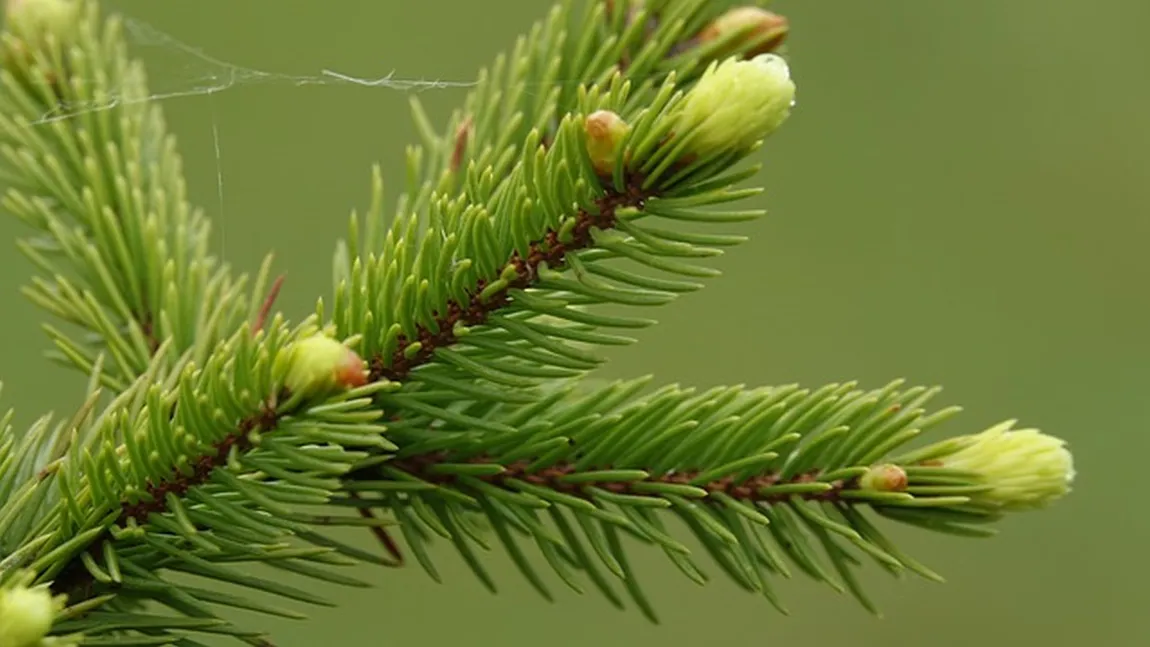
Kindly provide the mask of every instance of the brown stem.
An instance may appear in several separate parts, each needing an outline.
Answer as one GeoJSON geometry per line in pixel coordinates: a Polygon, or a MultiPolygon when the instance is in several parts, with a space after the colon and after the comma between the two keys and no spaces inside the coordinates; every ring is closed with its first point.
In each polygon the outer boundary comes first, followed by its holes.
{"type": "MultiPolygon", "coordinates": [[[[645,479],[636,481],[568,482],[562,479],[578,472],[573,463],[564,461],[536,471],[528,470],[532,460],[522,460],[503,466],[505,471],[494,475],[474,475],[470,477],[515,492],[514,481],[520,481],[564,494],[585,498],[589,489],[595,488],[616,494],[645,497],[658,496],[640,487],[645,484],[688,485],[703,473],[697,470],[658,474],[654,473],[645,479]]],[[[774,486],[818,482],[820,470],[812,470],[786,478],[777,472],[766,472],[739,480],[728,476],[695,485],[713,495],[721,493],[741,501],[771,504],[783,503],[796,495],[806,500],[839,501],[842,491],[856,486],[853,481],[836,480],[828,483],[831,487],[827,490],[800,494],[771,492],[768,488],[774,486]]],[[[386,465],[438,485],[455,484],[456,476],[434,473],[430,468],[446,462],[464,462],[470,464],[489,464],[498,463],[485,455],[459,461],[452,461],[446,452],[437,452],[392,460],[386,465]]]]}
{"type": "Polygon", "coordinates": [[[274,281],[263,303],[253,324],[252,333],[253,335],[259,332],[265,325],[275,301],[280,293],[283,283],[285,279],[285,275],[281,274],[274,281]]]}
{"type": "MultiPolygon", "coordinates": [[[[404,565],[405,561],[403,554],[398,545],[385,528],[373,525],[370,529],[375,537],[396,562],[392,565],[398,567],[404,565]]],[[[357,509],[361,517],[369,519],[377,519],[372,510],[368,508],[361,507],[357,509]]],[[[360,498],[356,493],[350,492],[349,498],[357,500],[360,498]]]]}
{"type": "Polygon", "coordinates": [[[150,354],[154,355],[159,348],[160,344],[159,340],[155,333],[151,315],[136,316],[147,344],[150,354]]]}
{"type": "Polygon", "coordinates": [[[454,144],[450,161],[450,169],[453,173],[459,170],[466,153],[468,141],[473,129],[473,120],[469,115],[459,126],[456,130],[454,144]]]}

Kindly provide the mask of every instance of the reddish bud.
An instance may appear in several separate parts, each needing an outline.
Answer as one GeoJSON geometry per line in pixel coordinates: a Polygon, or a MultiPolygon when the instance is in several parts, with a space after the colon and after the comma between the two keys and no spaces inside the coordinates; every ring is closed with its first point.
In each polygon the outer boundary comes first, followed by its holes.
{"type": "Polygon", "coordinates": [[[366,385],[368,377],[364,361],[356,352],[339,342],[320,333],[294,343],[288,350],[288,366],[284,384],[291,392],[303,396],[323,395],[342,389],[366,385]]]}
{"type": "Polygon", "coordinates": [[[711,42],[735,33],[741,33],[730,42],[730,52],[749,45],[752,47],[744,53],[745,58],[752,58],[758,55],[776,51],[785,40],[789,32],[789,22],[784,16],[756,7],[740,7],[728,11],[711,22],[699,35],[699,42],[704,43],[711,42]]]}
{"type": "Polygon", "coordinates": [[[599,110],[586,117],[584,127],[587,138],[587,150],[593,166],[599,175],[611,175],[614,171],[622,143],[631,128],[619,115],[611,111],[599,110]]]}
{"type": "Polygon", "coordinates": [[[867,490],[887,492],[899,492],[905,490],[908,486],[908,476],[904,469],[896,465],[890,464],[884,464],[871,467],[860,479],[859,484],[862,489],[867,490]]]}

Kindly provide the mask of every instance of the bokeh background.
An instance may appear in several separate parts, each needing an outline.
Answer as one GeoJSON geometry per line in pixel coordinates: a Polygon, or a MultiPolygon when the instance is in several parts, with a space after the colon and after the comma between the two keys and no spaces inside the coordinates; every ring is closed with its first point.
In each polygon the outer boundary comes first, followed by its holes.
{"type": "MultiPolygon", "coordinates": [[[[788,618],[729,584],[718,570],[707,588],[688,583],[655,549],[633,554],[664,623],[653,627],[636,611],[616,612],[592,590],[581,598],[556,583],[557,605],[540,600],[499,552],[489,558],[502,588],[498,597],[487,594],[446,544],[436,554],[447,583],[437,586],[420,569],[362,571],[376,590],[324,589],[340,606],[312,611],[307,623],[259,618],[281,647],[383,645],[617,646],[669,644],[959,645],[1149,645],[1150,518],[1145,513],[1145,466],[1150,447],[1150,293],[1150,164],[1149,3],[1017,0],[789,2],[773,5],[793,20],[789,53],[799,88],[798,110],[765,151],[768,218],[740,228],[754,239],[718,261],[726,276],[660,312],[661,325],[641,334],[641,344],[612,353],[604,377],[654,373],[659,380],[705,387],[724,382],[820,384],[854,378],[871,387],[897,377],[947,387],[940,402],[967,408],[943,433],[969,432],[1012,417],[1070,440],[1080,473],[1074,494],[1053,509],[1008,519],[997,539],[973,540],[896,530],[907,550],[949,577],[944,586],[911,579],[896,582],[872,567],[864,578],[885,616],[876,620],[849,598],[801,579],[779,585],[793,614],[788,618]]],[[[314,81],[325,68],[360,77],[465,81],[545,12],[549,3],[536,0],[383,2],[119,1],[104,3],[137,21],[132,42],[151,74],[182,148],[193,199],[214,216],[222,251],[239,268],[250,271],[270,248],[289,275],[282,308],[298,316],[330,292],[330,256],[352,208],[367,206],[369,164],[380,161],[393,187],[402,181],[402,147],[415,140],[405,90],[314,81]]],[[[40,314],[16,294],[32,268],[9,246],[0,258],[5,396],[26,421],[45,410],[67,411],[80,384],[41,360],[40,314]]],[[[442,120],[467,90],[446,88],[420,92],[432,115],[442,120]]],[[[18,227],[4,218],[0,234],[10,240],[18,227]]]]}

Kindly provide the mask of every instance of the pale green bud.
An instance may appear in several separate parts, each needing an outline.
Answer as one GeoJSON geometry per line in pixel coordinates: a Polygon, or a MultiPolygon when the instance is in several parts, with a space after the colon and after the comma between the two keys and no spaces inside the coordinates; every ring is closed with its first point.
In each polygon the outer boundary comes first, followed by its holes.
{"type": "Polygon", "coordinates": [[[717,152],[747,149],[776,130],[789,116],[795,97],[795,85],[791,80],[788,65],[784,59],[774,54],[763,54],[748,60],[729,58],[711,65],[696,84],[685,96],[677,125],[678,137],[691,137],[692,152],[703,155],[717,152]]]}
{"type": "Polygon", "coordinates": [[[1053,502],[1068,493],[1075,476],[1072,456],[1061,439],[1044,434],[1036,429],[1011,430],[1014,421],[1006,421],[972,437],[975,442],[935,462],[945,467],[978,473],[992,489],[972,496],[972,503],[1007,509],[1037,508],[1053,502]]]}
{"type": "Polygon", "coordinates": [[[0,647],[36,647],[51,629],[56,611],[60,606],[46,587],[28,588],[20,585],[0,592],[0,647]]]}
{"type": "Polygon", "coordinates": [[[302,397],[320,396],[340,390],[366,384],[367,378],[364,361],[354,351],[338,341],[322,334],[316,334],[294,343],[286,349],[288,366],[283,385],[293,394],[302,397]]]}
{"type": "Polygon", "coordinates": [[[613,173],[620,151],[621,143],[630,130],[630,126],[616,113],[606,110],[599,110],[587,116],[584,121],[584,128],[586,136],[586,147],[593,166],[599,175],[609,175],[613,173]]]}
{"type": "Polygon", "coordinates": [[[79,3],[73,0],[7,0],[5,7],[6,27],[27,46],[34,49],[44,45],[48,36],[51,35],[61,42],[69,41],[81,18],[79,3]]]}

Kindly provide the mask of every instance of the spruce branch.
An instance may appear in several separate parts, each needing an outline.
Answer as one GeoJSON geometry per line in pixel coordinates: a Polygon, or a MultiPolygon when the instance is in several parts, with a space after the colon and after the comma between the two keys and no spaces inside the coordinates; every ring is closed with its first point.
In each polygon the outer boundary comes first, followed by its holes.
{"type": "Polygon", "coordinates": [[[729,233],[683,229],[749,220],[761,212],[720,208],[759,193],[737,187],[759,170],[744,163],[788,116],[795,89],[778,49],[789,33],[785,18],[761,9],[696,0],[564,1],[481,76],[475,90],[440,132],[413,101],[423,146],[409,149],[408,180],[389,228],[384,229],[382,179],[375,169],[371,209],[336,250],[334,304],[293,326],[273,309],[281,284],[266,261],[251,293],[207,249],[207,221],[184,201],[179,161],[137,63],[128,59],[115,17],[102,22],[94,1],[9,0],[0,101],[12,109],[0,121],[11,210],[39,231],[20,246],[49,276],[26,293],[58,319],[88,329],[82,340],[55,333],[57,347],[90,378],[83,403],[67,422],[44,417],[21,435],[0,419],[0,644],[196,644],[196,634],[226,635],[252,646],[271,644],[264,634],[220,619],[221,605],[292,618],[302,614],[248,599],[248,590],[309,604],[327,603],[312,592],[244,574],[242,565],[256,563],[346,586],[366,585],[339,567],[393,562],[328,538],[321,529],[335,525],[367,526],[397,559],[400,551],[386,528],[395,524],[419,564],[438,580],[428,547],[434,536],[450,541],[485,586],[495,589],[480,552],[497,541],[542,596],[551,590],[520,544],[533,543],[548,566],[575,591],[585,577],[618,607],[620,585],[650,619],[658,617],[631,568],[625,538],[660,549],[689,579],[709,579],[669,521],[678,519],[725,575],[783,609],[773,581],[796,571],[850,593],[874,610],[855,573],[864,556],[893,573],[940,576],[901,551],[876,524],[875,516],[937,532],[986,537],[1005,512],[1044,506],[1067,493],[1074,469],[1062,441],[1009,423],[913,449],[907,445],[955,414],[958,408],[928,409],[937,389],[893,383],[872,391],[841,383],[810,390],[794,386],[647,389],[648,378],[596,385],[584,376],[603,362],[595,348],[633,342],[619,333],[655,323],[626,310],[662,306],[719,273],[698,263],[743,240],[729,233]],[[212,581],[209,588],[170,579],[173,571],[212,581]]]}
{"type": "Polygon", "coordinates": [[[518,542],[535,544],[550,567],[574,590],[583,591],[576,573],[581,572],[617,606],[622,603],[611,582],[624,586],[652,621],[658,618],[629,569],[622,545],[608,539],[621,533],[663,550],[678,568],[699,584],[709,579],[685,545],[664,525],[663,511],[677,516],[720,568],[746,590],[764,595],[783,611],[772,579],[791,576],[785,562],[840,591],[849,590],[866,608],[878,612],[854,573],[862,554],[896,576],[906,570],[940,582],[941,577],[903,552],[877,527],[867,513],[936,532],[978,537],[994,535],[989,525],[1010,510],[1043,505],[1065,493],[1072,469],[1061,443],[1030,430],[1011,430],[1009,421],[978,434],[947,439],[909,452],[903,446],[957,414],[958,407],[927,410],[939,388],[903,388],[901,381],[868,392],[850,384],[831,384],[811,391],[794,385],[771,388],[716,387],[702,393],[670,385],[638,400],[634,397],[650,380],[641,379],[582,389],[577,382],[556,389],[543,400],[526,404],[473,402],[455,409],[460,419],[455,425],[426,416],[390,426],[389,437],[401,447],[392,460],[355,472],[335,504],[359,508],[374,504],[395,513],[408,546],[429,575],[439,579],[426,544],[437,536],[451,541],[482,582],[494,592],[496,585],[479,554],[490,545],[460,520],[467,511],[481,510],[522,573],[549,600],[552,594],[518,542]],[[1018,449],[990,457],[1008,445],[1018,449]]]}

